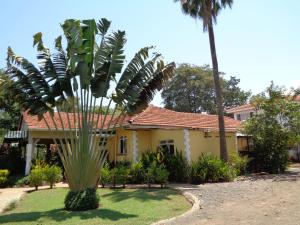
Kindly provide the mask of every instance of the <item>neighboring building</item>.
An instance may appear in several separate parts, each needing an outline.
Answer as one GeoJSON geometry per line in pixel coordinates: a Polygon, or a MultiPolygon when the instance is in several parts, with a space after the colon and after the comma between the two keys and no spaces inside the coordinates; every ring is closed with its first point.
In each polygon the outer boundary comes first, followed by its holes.
{"type": "MultiPolygon", "coordinates": [[[[250,104],[246,104],[236,107],[225,110],[227,111],[225,112],[232,115],[234,119],[241,121],[244,121],[252,117],[253,115],[258,114],[264,112],[261,110],[257,110],[253,105],[249,103],[250,104]]],[[[300,104],[300,96],[296,96],[294,100],[294,102],[296,102],[300,104]]]]}
{"type": "MultiPolygon", "coordinates": [[[[229,109],[226,110],[226,113],[230,115],[236,120],[241,121],[245,121],[253,116],[253,115],[263,113],[263,111],[262,110],[258,110],[251,104],[245,104],[240,106],[229,109]]],[[[246,135],[241,133],[237,133],[237,137],[238,149],[239,152],[248,151],[251,149],[252,141],[251,143],[251,138],[246,135]]],[[[300,146],[294,146],[296,147],[290,150],[289,151],[289,157],[294,158],[299,160],[300,150],[300,146]]],[[[296,96],[293,101],[300,104],[300,96],[296,96]]]]}
{"type": "MultiPolygon", "coordinates": [[[[201,153],[209,152],[219,157],[218,116],[189,113],[177,112],[154,106],[150,106],[139,114],[132,116],[126,116],[122,123],[117,125],[113,132],[108,135],[102,137],[108,152],[108,157],[110,161],[118,161],[122,160],[137,161],[145,151],[156,151],[159,146],[173,153],[176,149],[183,152],[183,153],[189,161],[197,160],[201,153]]],[[[53,143],[53,139],[63,135],[62,126],[60,122],[58,113],[55,113],[54,117],[59,131],[55,132],[50,132],[47,127],[46,123],[42,120],[39,122],[37,116],[31,116],[24,113],[21,121],[20,130],[27,133],[26,157],[26,174],[30,172],[31,161],[35,154],[34,148],[37,143],[49,146],[53,143]]],[[[241,122],[225,116],[226,137],[229,153],[237,152],[237,143],[236,138],[237,130],[241,122]]],[[[64,128],[68,127],[67,113],[61,113],[62,120],[64,121],[64,128]]],[[[50,114],[46,114],[46,119],[50,127],[54,129],[54,124],[49,115],[50,114]]],[[[70,126],[76,132],[76,127],[74,123],[70,126]]],[[[108,117],[105,123],[110,120],[108,117]]],[[[68,114],[72,118],[73,114],[68,114]]],[[[103,121],[101,118],[99,122],[103,121]]]]}

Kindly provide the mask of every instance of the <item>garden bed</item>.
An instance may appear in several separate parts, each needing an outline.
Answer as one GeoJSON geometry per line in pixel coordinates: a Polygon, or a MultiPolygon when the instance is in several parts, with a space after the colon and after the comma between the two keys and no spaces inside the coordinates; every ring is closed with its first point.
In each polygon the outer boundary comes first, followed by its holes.
{"type": "Polygon", "coordinates": [[[128,224],[147,224],[164,219],[173,217],[181,214],[188,210],[191,206],[189,202],[177,191],[170,189],[105,189],[99,189],[100,199],[100,205],[99,209],[82,212],[69,212],[64,210],[64,199],[68,189],[66,188],[48,189],[33,192],[26,195],[21,201],[17,203],[15,208],[5,213],[1,214],[0,219],[0,224],[70,224],[120,224],[124,225],[128,224]]]}

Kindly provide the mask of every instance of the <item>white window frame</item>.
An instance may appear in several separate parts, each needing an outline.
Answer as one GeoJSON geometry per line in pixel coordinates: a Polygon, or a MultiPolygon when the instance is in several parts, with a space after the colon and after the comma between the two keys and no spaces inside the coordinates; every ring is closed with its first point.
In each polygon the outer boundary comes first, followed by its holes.
{"type": "Polygon", "coordinates": [[[175,152],[175,144],[173,139],[169,139],[165,140],[160,140],[159,148],[160,147],[162,149],[164,149],[163,146],[167,146],[168,150],[170,154],[174,154],[175,152]],[[173,152],[171,152],[171,150],[170,146],[173,146],[173,152]]]}
{"type": "Polygon", "coordinates": [[[121,136],[119,139],[119,154],[123,154],[121,155],[127,154],[127,148],[128,148],[127,144],[128,140],[127,136],[121,136]]]}

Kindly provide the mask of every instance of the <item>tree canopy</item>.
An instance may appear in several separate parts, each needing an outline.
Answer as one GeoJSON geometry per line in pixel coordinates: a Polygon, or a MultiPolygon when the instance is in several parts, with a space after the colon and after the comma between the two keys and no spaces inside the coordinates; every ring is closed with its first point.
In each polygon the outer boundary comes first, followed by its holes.
{"type": "Polygon", "coordinates": [[[255,152],[255,164],[259,171],[266,171],[272,173],[278,173],[283,172],[286,168],[288,160],[288,154],[287,150],[291,148],[296,144],[299,144],[300,138],[300,104],[293,101],[293,95],[286,95],[286,89],[276,86],[272,83],[265,92],[253,97],[252,103],[259,112],[244,123],[244,131],[253,139],[253,149],[255,152]]]}
{"type": "Polygon", "coordinates": [[[1,71],[0,69],[0,129],[10,130],[17,129],[21,114],[19,104],[14,100],[14,96],[15,94],[11,88],[10,88],[12,84],[9,80],[9,78],[2,69],[1,71]]]}
{"type": "MultiPolygon", "coordinates": [[[[184,112],[191,112],[196,113],[207,112],[213,114],[217,112],[213,77],[211,68],[207,65],[201,66],[197,66],[186,64],[181,64],[176,70],[175,75],[166,85],[163,89],[162,96],[166,108],[184,112]]],[[[239,86],[240,80],[233,76],[228,80],[222,77],[220,78],[224,100],[224,107],[227,108],[238,106],[246,103],[251,94],[251,91],[243,91],[239,86]]]]}

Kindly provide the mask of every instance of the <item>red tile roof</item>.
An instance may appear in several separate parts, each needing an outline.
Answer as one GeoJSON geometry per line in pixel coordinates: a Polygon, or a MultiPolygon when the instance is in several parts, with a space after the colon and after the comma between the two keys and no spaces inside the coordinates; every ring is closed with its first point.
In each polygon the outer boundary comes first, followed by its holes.
{"type": "MultiPolygon", "coordinates": [[[[210,115],[191,113],[178,112],[150,105],[149,107],[142,112],[136,115],[132,116],[125,116],[125,119],[121,118],[115,118],[112,124],[116,122],[120,123],[122,121],[124,126],[154,127],[171,128],[203,129],[214,130],[218,130],[218,115],[210,115]]],[[[23,113],[23,118],[26,123],[30,129],[47,129],[47,126],[44,120],[38,121],[37,116],[33,116],[23,113]]],[[[230,130],[234,131],[240,126],[241,122],[228,117],[225,117],[225,122],[226,130],[230,130]]],[[[69,128],[68,122],[67,113],[61,113],[63,124],[65,128],[69,128]]],[[[55,123],[56,123],[58,128],[62,128],[58,113],[56,112],[54,116],[55,123]]],[[[51,128],[55,128],[54,124],[51,119],[48,112],[45,116],[48,123],[51,128]]],[[[75,128],[74,127],[73,113],[70,113],[69,116],[71,124],[71,128],[75,128]]],[[[110,115],[106,120],[105,124],[107,125],[110,119],[110,115]]],[[[99,120],[99,126],[102,120],[99,120]]]]}
{"type": "Polygon", "coordinates": [[[250,104],[246,104],[244,105],[243,105],[232,108],[226,110],[227,113],[233,113],[245,111],[253,110],[256,108],[252,105],[250,104]]]}
{"type": "MultiPolygon", "coordinates": [[[[141,113],[137,115],[130,118],[128,122],[132,125],[141,126],[150,126],[148,127],[154,126],[176,128],[201,129],[219,130],[218,119],[218,115],[208,115],[204,114],[192,113],[178,112],[150,105],[150,106],[141,113]]],[[[225,122],[226,130],[235,130],[242,124],[238,121],[228,117],[225,117],[225,122]]]]}
{"type": "MultiPolygon", "coordinates": [[[[58,112],[54,112],[54,116],[52,121],[51,117],[49,113],[44,114],[44,116],[48,124],[51,129],[55,129],[55,123],[57,127],[60,130],[63,126],[65,129],[71,127],[71,129],[74,129],[76,124],[78,123],[78,119],[77,114],[75,114],[75,124],[74,121],[74,114],[72,113],[66,114],[68,113],[62,112],[60,113],[60,117],[58,112]],[[69,123],[68,121],[70,121],[70,125],[69,127],[69,123]],[[63,121],[63,123],[60,122],[63,121]],[[69,116],[69,120],[68,119],[69,116]]],[[[33,116],[28,114],[29,113],[24,112],[23,115],[23,121],[25,121],[29,129],[38,129],[36,130],[43,129],[48,129],[48,127],[46,123],[43,119],[39,121],[37,116],[33,116]]],[[[99,116],[98,126],[101,126],[102,121],[104,120],[104,116],[99,116]]],[[[109,122],[111,117],[109,114],[106,118],[105,124],[106,126],[109,122]]],[[[94,120],[96,123],[97,119],[97,115],[94,116],[94,120]]],[[[81,119],[81,115],[80,117],[79,119],[81,119]]]]}
{"type": "MultiPolygon", "coordinates": [[[[226,110],[227,113],[235,113],[244,111],[248,111],[255,110],[255,106],[254,106],[250,104],[245,104],[243,105],[231,108],[226,110]]],[[[293,99],[294,102],[300,102],[300,95],[296,96],[293,99]]]]}

